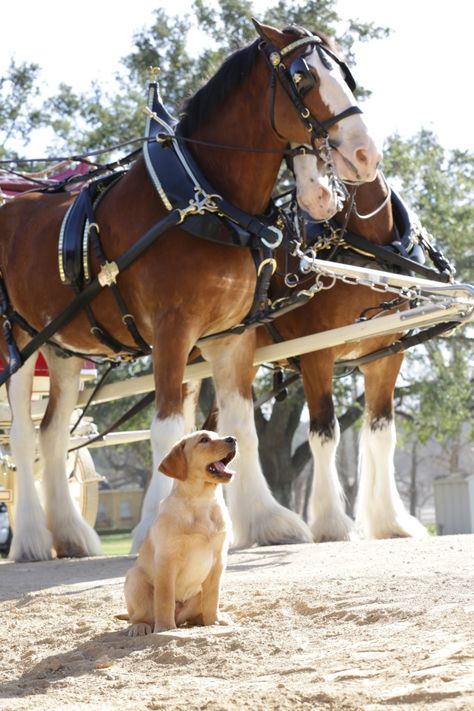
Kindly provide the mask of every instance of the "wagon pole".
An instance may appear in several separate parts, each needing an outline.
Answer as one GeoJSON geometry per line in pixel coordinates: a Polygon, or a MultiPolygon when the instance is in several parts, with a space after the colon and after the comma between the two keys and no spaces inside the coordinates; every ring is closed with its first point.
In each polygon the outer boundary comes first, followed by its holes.
{"type": "MultiPolygon", "coordinates": [[[[467,284],[455,284],[448,286],[442,286],[436,282],[362,268],[352,268],[351,275],[357,272],[373,283],[381,283],[387,286],[388,292],[392,283],[394,289],[416,284],[423,286],[429,291],[446,296],[446,301],[426,304],[375,319],[358,322],[326,331],[263,347],[256,350],[254,360],[255,366],[274,361],[283,361],[291,357],[365,339],[445,322],[463,323],[474,319],[474,287],[467,284]]],[[[153,375],[146,375],[104,386],[98,394],[93,404],[102,403],[149,392],[154,389],[153,375]]],[[[188,365],[185,369],[183,383],[212,376],[211,365],[205,361],[188,365]]],[[[87,389],[81,393],[78,402],[79,407],[88,401],[87,389]]],[[[347,273],[348,265],[335,265],[330,262],[331,268],[337,266],[347,273]]],[[[324,260],[315,260],[323,264],[324,260]]]]}

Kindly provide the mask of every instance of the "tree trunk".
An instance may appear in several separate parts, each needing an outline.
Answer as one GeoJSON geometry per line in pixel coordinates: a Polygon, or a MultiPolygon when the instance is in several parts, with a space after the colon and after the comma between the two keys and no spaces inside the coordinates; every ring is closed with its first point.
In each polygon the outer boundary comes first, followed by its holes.
{"type": "Polygon", "coordinates": [[[417,489],[417,479],[418,457],[418,447],[419,443],[417,437],[415,437],[412,443],[411,454],[410,484],[409,493],[409,499],[410,515],[416,516],[418,494],[417,489]]]}

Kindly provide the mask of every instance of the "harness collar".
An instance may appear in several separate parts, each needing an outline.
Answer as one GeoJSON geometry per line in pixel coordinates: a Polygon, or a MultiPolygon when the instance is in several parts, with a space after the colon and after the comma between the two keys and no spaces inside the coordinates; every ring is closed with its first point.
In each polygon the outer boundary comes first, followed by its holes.
{"type": "Polygon", "coordinates": [[[180,135],[179,127],[163,105],[156,80],[149,83],[148,106],[146,128],[146,138],[156,140],[147,140],[144,144],[144,155],[148,173],[165,207],[169,211],[175,208],[185,210],[199,196],[212,201],[216,209],[211,212],[206,211],[206,219],[202,219],[202,213],[198,212],[189,214],[181,225],[183,229],[196,236],[234,246],[258,248],[264,246],[273,249],[280,245],[284,236],[275,222],[277,214],[270,204],[269,215],[257,216],[251,215],[241,210],[217,194],[199,168],[187,147],[185,137],[180,135]]]}

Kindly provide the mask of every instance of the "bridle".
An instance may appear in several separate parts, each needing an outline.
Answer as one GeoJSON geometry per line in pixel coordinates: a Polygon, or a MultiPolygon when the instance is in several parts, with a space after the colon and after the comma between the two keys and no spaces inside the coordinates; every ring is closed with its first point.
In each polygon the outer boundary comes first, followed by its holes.
{"type": "Polygon", "coordinates": [[[281,59],[299,47],[306,45],[316,49],[321,60],[326,68],[331,68],[327,55],[339,65],[343,73],[345,80],[352,92],[356,86],[355,81],[347,65],[341,60],[328,48],[324,45],[320,37],[308,34],[278,50],[265,37],[258,46],[271,70],[271,104],[270,117],[272,128],[281,140],[286,140],[277,130],[275,124],[275,101],[276,85],[278,81],[298,113],[301,121],[310,135],[312,146],[318,140],[327,138],[329,129],[334,125],[348,116],[363,112],[358,106],[353,105],[336,115],[322,121],[318,120],[305,105],[303,101],[304,96],[314,87],[316,81],[308,66],[304,55],[300,55],[294,59],[288,68],[281,59]]]}
{"type": "Polygon", "coordinates": [[[332,150],[336,147],[330,144],[329,129],[342,120],[352,115],[363,112],[357,105],[350,106],[342,112],[322,121],[318,120],[310,111],[303,100],[306,95],[315,85],[316,81],[307,63],[304,55],[300,55],[294,59],[288,67],[282,59],[301,46],[316,50],[323,64],[327,69],[331,69],[330,58],[338,64],[351,91],[355,91],[356,83],[347,65],[325,45],[319,36],[308,34],[290,43],[278,51],[257,27],[262,39],[258,46],[270,69],[270,123],[273,131],[282,141],[287,139],[278,132],[275,121],[275,101],[277,81],[282,88],[297,112],[301,121],[309,135],[311,150],[301,145],[291,151],[293,156],[309,153],[314,155],[323,163],[331,187],[336,197],[338,212],[342,207],[344,202],[349,196],[347,189],[336,173],[332,157],[332,150]]]}

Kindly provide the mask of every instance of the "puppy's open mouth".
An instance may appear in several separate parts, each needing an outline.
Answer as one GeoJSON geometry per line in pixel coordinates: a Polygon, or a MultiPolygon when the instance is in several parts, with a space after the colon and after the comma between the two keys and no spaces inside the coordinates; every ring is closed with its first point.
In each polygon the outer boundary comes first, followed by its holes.
{"type": "Polygon", "coordinates": [[[220,460],[214,462],[208,465],[207,470],[213,475],[219,478],[228,480],[232,478],[234,471],[227,469],[227,466],[232,460],[235,456],[236,452],[232,450],[227,456],[220,460]]]}

